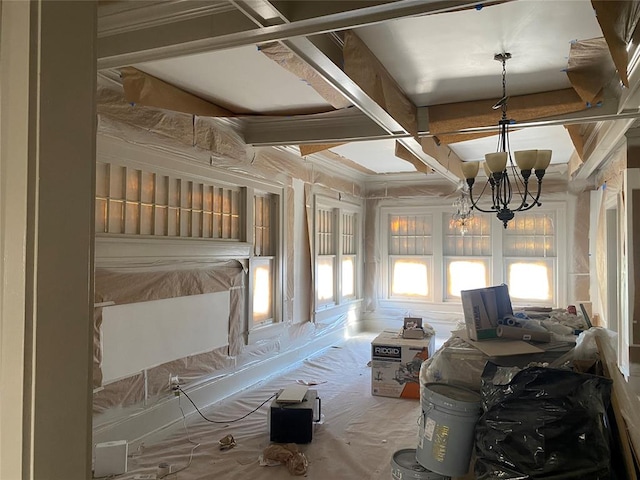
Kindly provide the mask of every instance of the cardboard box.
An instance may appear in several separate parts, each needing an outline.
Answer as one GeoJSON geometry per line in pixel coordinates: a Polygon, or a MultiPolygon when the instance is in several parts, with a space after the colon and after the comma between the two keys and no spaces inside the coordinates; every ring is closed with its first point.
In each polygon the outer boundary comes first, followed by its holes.
{"type": "Polygon", "coordinates": [[[476,341],[486,339],[492,339],[497,338],[497,332],[498,320],[503,318],[508,315],[513,315],[513,312],[507,285],[501,285],[479,289],[461,291],[461,297],[466,326],[469,338],[476,341]]]}
{"type": "Polygon", "coordinates": [[[396,331],[384,331],[372,341],[372,359],[371,363],[372,395],[403,398],[420,398],[420,388],[419,375],[422,362],[428,358],[434,353],[435,345],[435,336],[427,335],[420,339],[412,339],[404,338],[396,331]]]}
{"type": "Polygon", "coordinates": [[[422,324],[422,318],[418,317],[405,317],[403,327],[401,331],[401,335],[403,338],[420,339],[424,338],[425,334],[422,324]]]}

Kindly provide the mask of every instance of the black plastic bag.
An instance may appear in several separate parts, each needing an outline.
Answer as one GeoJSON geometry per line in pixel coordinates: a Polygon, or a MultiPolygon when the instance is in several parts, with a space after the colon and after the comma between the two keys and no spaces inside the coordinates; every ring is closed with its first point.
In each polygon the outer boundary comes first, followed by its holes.
{"type": "Polygon", "coordinates": [[[610,433],[606,426],[606,412],[610,401],[611,379],[569,371],[540,367],[529,367],[522,370],[498,366],[488,361],[483,373],[481,392],[484,412],[476,427],[476,454],[475,473],[476,479],[563,479],[598,480],[611,478],[610,463],[610,433]]]}

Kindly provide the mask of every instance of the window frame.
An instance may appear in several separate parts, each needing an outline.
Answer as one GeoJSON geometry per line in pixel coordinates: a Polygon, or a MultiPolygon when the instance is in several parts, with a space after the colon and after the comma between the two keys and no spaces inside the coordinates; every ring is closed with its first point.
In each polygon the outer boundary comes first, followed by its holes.
{"type": "MultiPolygon", "coordinates": [[[[453,259],[484,259],[488,265],[488,286],[506,283],[506,264],[509,257],[502,255],[504,229],[494,215],[475,211],[475,215],[490,215],[491,228],[490,235],[490,255],[454,256],[444,254],[444,237],[446,233],[443,222],[454,213],[450,204],[439,203],[434,205],[416,205],[414,201],[404,202],[394,200],[383,203],[378,211],[378,232],[381,251],[380,263],[381,267],[379,276],[381,293],[380,304],[391,307],[412,308],[421,303],[429,304],[450,305],[457,308],[461,302],[460,298],[449,295],[447,291],[448,273],[448,262],[453,259]],[[390,215],[431,214],[433,219],[433,272],[434,286],[428,290],[434,293],[430,300],[399,298],[391,295],[391,269],[389,249],[389,241],[390,215]]],[[[555,257],[524,257],[529,260],[553,259],[552,286],[552,299],[548,302],[514,299],[514,307],[522,305],[543,305],[560,306],[566,304],[567,282],[561,279],[567,278],[566,242],[560,240],[567,236],[566,216],[569,206],[567,201],[550,200],[545,202],[543,206],[533,208],[529,213],[552,213],[555,219],[554,231],[555,257]]],[[[516,211],[516,216],[528,213],[516,211]]]]}
{"type": "Polygon", "coordinates": [[[284,272],[283,258],[284,246],[283,220],[284,216],[284,196],[281,188],[262,186],[258,188],[245,188],[246,223],[246,239],[252,245],[248,261],[247,325],[247,329],[250,337],[256,332],[281,323],[283,318],[284,272]],[[262,196],[270,199],[271,209],[270,229],[271,241],[274,247],[271,255],[255,255],[255,220],[256,216],[255,205],[255,196],[262,196]],[[271,287],[272,317],[256,320],[253,309],[255,293],[254,276],[256,269],[264,265],[266,263],[271,263],[273,267],[271,282],[271,287]]]}
{"type": "Polygon", "coordinates": [[[361,260],[362,256],[362,229],[363,209],[361,205],[342,199],[336,199],[316,192],[314,196],[313,217],[313,257],[314,279],[313,292],[314,310],[316,314],[362,300],[361,286],[362,278],[361,260]],[[318,297],[319,293],[318,277],[319,257],[332,257],[334,266],[333,281],[333,301],[321,303],[318,297]],[[320,255],[319,224],[319,210],[330,210],[333,221],[333,230],[330,235],[333,247],[333,254],[320,255]],[[354,276],[353,295],[343,295],[343,283],[342,262],[345,257],[354,258],[354,276]],[[355,253],[343,253],[344,230],[343,213],[355,216],[354,224],[353,241],[355,253]]]}
{"type": "MultiPolygon", "coordinates": [[[[383,294],[382,303],[403,303],[409,306],[419,303],[436,303],[436,299],[442,298],[442,283],[435,280],[441,276],[436,274],[442,267],[442,256],[434,254],[439,243],[441,252],[442,226],[438,216],[440,212],[440,208],[429,206],[421,206],[399,205],[397,206],[382,206],[380,210],[379,227],[381,250],[383,254],[382,265],[382,290],[383,294]],[[431,232],[432,240],[432,253],[428,255],[421,255],[417,257],[431,257],[430,264],[431,271],[426,272],[431,283],[428,287],[428,293],[427,298],[423,299],[413,297],[393,296],[391,287],[392,277],[390,247],[389,242],[390,234],[389,227],[391,215],[431,215],[433,224],[431,232]]],[[[411,258],[411,255],[394,255],[398,258],[411,258]]]]}

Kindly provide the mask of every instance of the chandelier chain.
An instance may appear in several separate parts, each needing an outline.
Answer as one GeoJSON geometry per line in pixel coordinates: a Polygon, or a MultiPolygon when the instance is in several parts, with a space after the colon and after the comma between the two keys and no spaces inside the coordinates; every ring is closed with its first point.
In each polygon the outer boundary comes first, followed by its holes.
{"type": "Polygon", "coordinates": [[[505,120],[507,119],[507,105],[506,82],[506,59],[508,58],[504,54],[501,59],[502,65],[502,96],[503,100],[502,107],[502,119],[505,120]]]}

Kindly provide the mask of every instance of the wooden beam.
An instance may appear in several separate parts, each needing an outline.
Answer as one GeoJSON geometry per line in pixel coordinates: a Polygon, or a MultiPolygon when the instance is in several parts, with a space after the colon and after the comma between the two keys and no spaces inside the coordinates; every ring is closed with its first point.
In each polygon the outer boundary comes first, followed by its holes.
{"type": "Polygon", "coordinates": [[[405,94],[391,75],[360,38],[352,31],[346,31],[344,39],[344,71],[375,103],[381,107],[403,127],[410,135],[417,136],[417,108],[405,94]]]}
{"type": "Polygon", "coordinates": [[[427,174],[434,173],[434,170],[426,164],[409,150],[401,143],[395,140],[395,156],[410,163],[415,167],[417,171],[427,174]]]}
{"type": "MultiPolygon", "coordinates": [[[[497,125],[501,115],[501,111],[491,109],[498,99],[492,99],[439,105],[428,107],[429,133],[434,135],[458,132],[465,129],[493,126],[497,125]]],[[[573,88],[512,97],[509,99],[508,116],[518,122],[537,119],[585,110],[587,106],[573,88]]]]}
{"type": "Polygon", "coordinates": [[[464,175],[462,173],[462,161],[446,144],[437,144],[434,138],[430,137],[425,137],[420,139],[420,141],[423,152],[430,156],[440,163],[444,167],[460,179],[464,179],[464,175]]]}

